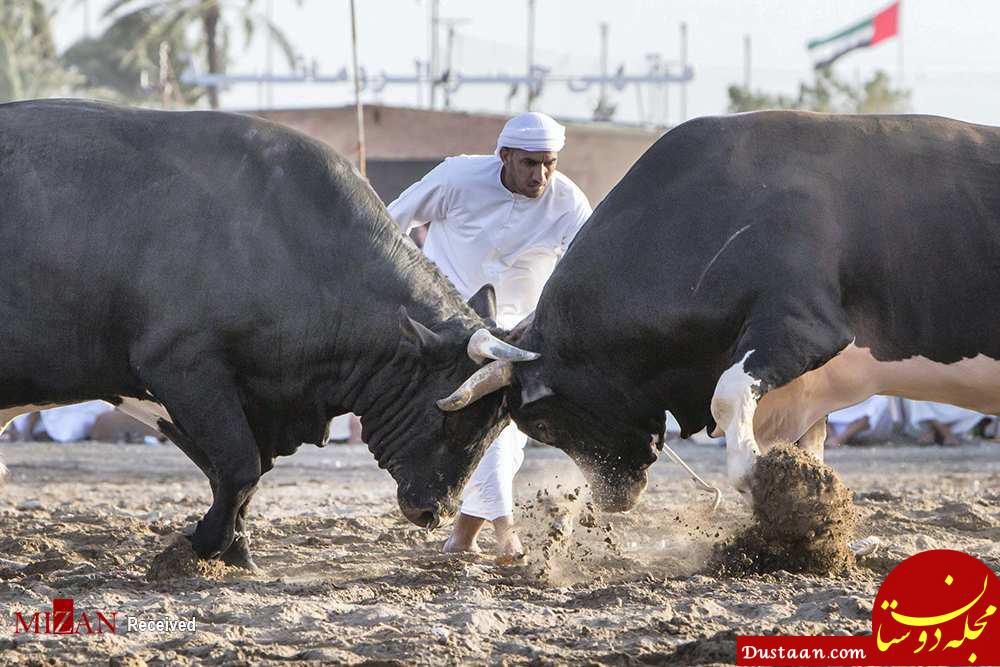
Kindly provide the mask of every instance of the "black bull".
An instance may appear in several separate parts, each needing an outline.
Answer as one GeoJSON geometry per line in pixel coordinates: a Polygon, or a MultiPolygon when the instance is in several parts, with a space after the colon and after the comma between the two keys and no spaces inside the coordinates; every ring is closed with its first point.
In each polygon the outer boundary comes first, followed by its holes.
{"type": "Polygon", "coordinates": [[[696,119],[669,132],[650,148],[597,208],[544,288],[533,323],[518,342],[542,355],[539,361],[517,365],[508,398],[514,420],[531,437],[560,446],[611,496],[608,505],[622,510],[633,505],[642,491],[667,409],[678,419],[685,436],[706,427],[725,432],[730,478],[742,486],[759,450],[777,442],[796,442],[821,456],[826,413],[879,392],[952,403],[995,414],[1000,408],[1000,339],[995,321],[1000,307],[1000,130],[941,118],[918,116],[838,116],[790,112],[763,113],[696,119]]]}
{"type": "Polygon", "coordinates": [[[208,112],[164,113],[73,101],[43,101],[0,105],[0,245],[4,252],[0,292],[0,428],[30,406],[99,399],[161,416],[153,421],[202,469],[210,480],[215,501],[191,538],[198,554],[252,567],[243,521],[260,475],[304,442],[323,443],[327,421],[350,410],[362,416],[365,442],[397,481],[400,509],[415,523],[432,527],[454,510],[457,495],[485,447],[507,421],[499,392],[460,412],[444,413],[434,404],[479,367],[465,350],[472,333],[491,324],[486,291],[479,294],[480,315],[462,301],[452,286],[395,227],[375,194],[348,163],[318,143],[274,124],[241,116],[208,112]]]}

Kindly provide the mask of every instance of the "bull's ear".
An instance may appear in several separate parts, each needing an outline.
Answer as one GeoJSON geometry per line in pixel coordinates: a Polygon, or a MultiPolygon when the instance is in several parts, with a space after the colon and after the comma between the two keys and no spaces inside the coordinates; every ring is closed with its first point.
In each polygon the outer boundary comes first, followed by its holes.
{"type": "Polygon", "coordinates": [[[538,381],[526,385],[522,385],[521,390],[521,403],[522,407],[530,405],[530,404],[555,395],[553,390],[542,382],[538,381]]]}
{"type": "Polygon", "coordinates": [[[496,314],[497,310],[495,290],[491,284],[487,283],[480,288],[467,302],[470,307],[482,318],[487,321],[488,326],[496,326],[496,314]]]}
{"type": "Polygon", "coordinates": [[[520,388],[521,407],[526,407],[536,402],[555,395],[555,391],[546,383],[543,368],[540,364],[514,364],[515,380],[514,384],[520,388]]]}
{"type": "Polygon", "coordinates": [[[399,322],[401,331],[404,337],[411,341],[418,349],[422,353],[429,353],[439,349],[444,345],[444,341],[442,337],[420,323],[408,316],[405,306],[400,306],[399,311],[399,322]]]}

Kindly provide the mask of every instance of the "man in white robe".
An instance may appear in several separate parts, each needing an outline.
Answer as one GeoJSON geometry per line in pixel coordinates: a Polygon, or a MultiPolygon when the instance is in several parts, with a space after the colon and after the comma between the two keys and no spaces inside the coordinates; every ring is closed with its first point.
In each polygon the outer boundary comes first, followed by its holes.
{"type": "Polygon", "coordinates": [[[828,417],[828,426],[827,447],[836,447],[848,443],[863,442],[879,442],[888,440],[900,424],[901,417],[898,398],[880,395],[874,395],[864,401],[831,413],[828,417]]]}
{"type": "Polygon", "coordinates": [[[64,443],[81,441],[89,438],[92,428],[100,416],[115,409],[104,401],[96,400],[52,408],[42,411],[35,417],[30,414],[22,415],[14,420],[14,427],[22,440],[31,440],[35,437],[46,437],[55,442],[64,443]]]}
{"type": "MultiPolygon", "coordinates": [[[[591,206],[578,186],[556,169],[558,154],[565,144],[565,129],[545,114],[531,112],[518,115],[507,122],[500,135],[494,155],[464,155],[448,158],[400,195],[387,209],[403,232],[430,222],[423,250],[467,300],[488,282],[496,288],[499,325],[509,329],[533,311],[543,286],[575,234],[591,214],[591,206]]],[[[486,520],[492,522],[496,533],[498,556],[515,557],[524,552],[513,526],[513,478],[522,463],[526,437],[511,424],[488,449],[464,491],[460,515],[444,548],[446,552],[477,551],[477,537],[486,520]]]]}
{"type": "Polygon", "coordinates": [[[907,425],[909,432],[918,438],[921,444],[939,444],[949,446],[960,445],[960,437],[965,436],[984,419],[990,418],[978,412],[952,405],[927,401],[905,400],[904,404],[907,417],[907,425]]]}

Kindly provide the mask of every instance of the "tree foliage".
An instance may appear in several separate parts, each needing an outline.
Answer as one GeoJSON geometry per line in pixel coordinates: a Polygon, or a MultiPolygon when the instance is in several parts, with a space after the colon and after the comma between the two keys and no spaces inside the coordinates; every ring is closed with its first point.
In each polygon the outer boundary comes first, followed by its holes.
{"type": "MultiPolygon", "coordinates": [[[[224,3],[220,0],[114,0],[104,14],[114,20],[114,26],[121,24],[123,31],[140,24],[145,32],[136,39],[134,50],[136,59],[140,59],[162,42],[193,31],[199,36],[191,51],[200,54],[200,63],[206,72],[213,74],[224,73],[229,59],[231,20],[241,23],[245,39],[244,48],[248,46],[257,28],[261,27],[270,33],[290,64],[294,65],[296,58],[293,46],[284,33],[266,17],[255,11],[255,0],[245,0],[233,3],[224,3]]],[[[219,103],[218,88],[210,85],[208,92],[210,107],[217,108],[219,103]]]]}
{"type": "Polygon", "coordinates": [[[80,84],[81,78],[65,68],[58,59],[51,27],[54,11],[45,0],[0,0],[0,102],[13,100],[70,94],[75,86],[80,84]]]}
{"type": "Polygon", "coordinates": [[[730,86],[728,90],[729,99],[728,112],[741,112],[765,109],[793,109],[824,112],[855,113],[895,113],[908,111],[911,91],[900,88],[893,88],[889,76],[883,71],[879,70],[869,79],[859,85],[854,86],[838,78],[830,68],[816,70],[813,84],[801,83],[796,97],[749,90],[742,86],[730,86]]]}
{"type": "MultiPolygon", "coordinates": [[[[153,27],[149,16],[143,13],[134,13],[113,23],[99,37],[81,39],[63,53],[62,62],[83,76],[88,87],[101,92],[100,96],[128,103],[141,103],[149,100],[159,79],[160,61],[160,45],[166,43],[169,54],[169,68],[172,73],[180,73],[188,68],[193,57],[184,30],[178,25],[158,43],[148,39],[153,27]]],[[[185,104],[194,104],[205,91],[193,86],[180,86],[178,90],[180,101],[185,104]]]]}

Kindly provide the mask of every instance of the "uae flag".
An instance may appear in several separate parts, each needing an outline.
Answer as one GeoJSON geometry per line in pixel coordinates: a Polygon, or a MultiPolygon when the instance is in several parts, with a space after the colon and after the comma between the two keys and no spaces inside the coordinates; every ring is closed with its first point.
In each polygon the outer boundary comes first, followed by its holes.
{"type": "Polygon", "coordinates": [[[809,51],[813,54],[815,61],[814,66],[816,70],[829,66],[842,56],[857,49],[871,47],[898,34],[899,2],[898,0],[874,15],[856,23],[827,37],[811,40],[808,44],[809,51]]]}

